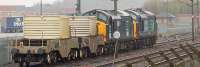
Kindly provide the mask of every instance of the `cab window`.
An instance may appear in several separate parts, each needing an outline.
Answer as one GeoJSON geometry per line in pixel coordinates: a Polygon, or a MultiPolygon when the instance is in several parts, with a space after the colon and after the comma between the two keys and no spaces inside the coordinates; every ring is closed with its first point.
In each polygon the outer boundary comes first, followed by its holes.
{"type": "Polygon", "coordinates": [[[102,20],[108,22],[108,17],[105,15],[101,13],[98,13],[98,20],[102,20]]]}

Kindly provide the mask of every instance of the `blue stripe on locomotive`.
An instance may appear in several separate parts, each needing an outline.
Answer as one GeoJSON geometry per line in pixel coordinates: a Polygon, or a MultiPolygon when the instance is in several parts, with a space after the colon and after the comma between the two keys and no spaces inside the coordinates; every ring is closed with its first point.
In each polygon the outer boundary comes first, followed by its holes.
{"type": "Polygon", "coordinates": [[[137,22],[137,27],[139,34],[139,38],[143,38],[145,34],[144,29],[143,31],[142,18],[140,15],[136,15],[136,22],[137,20],[136,24],[137,22]]]}

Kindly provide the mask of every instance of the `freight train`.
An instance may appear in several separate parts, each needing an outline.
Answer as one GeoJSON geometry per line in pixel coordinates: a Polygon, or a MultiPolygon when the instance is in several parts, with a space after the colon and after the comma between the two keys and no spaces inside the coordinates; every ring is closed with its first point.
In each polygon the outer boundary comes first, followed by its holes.
{"type": "Polygon", "coordinates": [[[96,9],[84,13],[82,16],[28,16],[24,17],[24,30],[23,28],[24,38],[22,39],[12,41],[11,49],[12,58],[14,62],[19,63],[20,66],[24,66],[25,63],[28,67],[31,62],[40,62],[48,64],[56,64],[65,60],[76,60],[82,58],[94,56],[98,56],[106,54],[112,54],[114,51],[116,41],[118,42],[117,49],[121,51],[133,49],[137,49],[151,47],[155,44],[157,37],[157,27],[156,18],[154,14],[150,12],[140,9],[117,10],[117,15],[115,15],[113,10],[104,10],[96,9]],[[116,30],[120,33],[120,36],[117,40],[113,35],[116,30]]]}

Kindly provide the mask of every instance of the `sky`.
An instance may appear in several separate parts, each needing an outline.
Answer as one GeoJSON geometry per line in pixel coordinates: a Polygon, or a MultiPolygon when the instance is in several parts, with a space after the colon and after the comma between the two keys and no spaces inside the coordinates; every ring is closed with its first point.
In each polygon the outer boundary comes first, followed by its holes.
{"type": "MultiPolygon", "coordinates": [[[[87,0],[83,1],[82,8],[83,10],[96,9],[113,9],[113,2],[110,0],[88,0],[86,1],[87,0]]],[[[121,9],[134,8],[141,7],[145,4],[143,3],[147,0],[118,0],[118,8],[121,9]]]]}
{"type": "MultiPolygon", "coordinates": [[[[0,0],[0,5],[26,5],[24,6],[28,7],[32,6],[37,3],[40,3],[40,0],[0,0]]],[[[51,4],[56,1],[60,1],[58,0],[41,0],[44,2],[42,3],[51,4]]]]}
{"type": "MultiPolygon", "coordinates": [[[[88,11],[92,9],[113,9],[113,2],[110,0],[81,0],[82,3],[81,4],[82,7],[81,8],[82,11],[84,12],[88,11]]],[[[123,9],[134,8],[142,7],[143,6],[145,1],[148,1],[146,0],[119,0],[118,3],[118,9],[122,9],[123,11],[123,9]]],[[[30,7],[34,5],[35,4],[40,3],[41,0],[4,0],[0,0],[0,5],[25,5],[26,7],[30,7]]],[[[66,8],[72,9],[70,8],[75,8],[76,0],[65,0],[64,4],[58,4],[61,6],[66,6],[66,8]]],[[[60,2],[64,0],[42,0],[44,2],[42,3],[48,4],[52,4],[58,1],[60,1],[60,2]]]]}
{"type": "MultiPolygon", "coordinates": [[[[28,7],[35,5],[33,4],[40,3],[40,0],[0,0],[0,5],[26,5],[24,6],[28,7]]],[[[87,5],[90,4],[92,5],[92,3],[97,4],[101,5],[100,4],[100,2],[103,3],[113,4],[111,2],[111,0],[81,0],[84,2],[82,3],[87,3],[87,5]]],[[[127,5],[134,4],[138,5],[144,2],[146,0],[119,0],[121,4],[122,3],[127,5]]],[[[46,3],[50,4],[54,3],[56,1],[62,1],[60,0],[42,0],[44,4],[45,3],[48,4],[46,3]]],[[[75,0],[65,0],[68,2],[77,1],[75,0]]],[[[106,6],[105,4],[104,6],[106,6]]]]}

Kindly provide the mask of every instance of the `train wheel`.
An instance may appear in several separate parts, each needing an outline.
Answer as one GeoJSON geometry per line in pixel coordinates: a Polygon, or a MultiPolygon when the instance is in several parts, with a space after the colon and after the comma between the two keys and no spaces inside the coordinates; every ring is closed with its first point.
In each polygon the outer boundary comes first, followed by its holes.
{"type": "Polygon", "coordinates": [[[145,41],[146,48],[149,48],[150,43],[149,39],[150,40],[148,37],[146,40],[145,38],[146,42],[145,41]]]}
{"type": "Polygon", "coordinates": [[[142,39],[141,42],[141,48],[146,48],[146,39],[142,39]]]}
{"type": "Polygon", "coordinates": [[[125,41],[120,44],[118,45],[121,45],[121,50],[126,51],[126,42],[125,41]]]}
{"type": "Polygon", "coordinates": [[[130,49],[132,50],[136,49],[135,45],[137,44],[135,42],[137,41],[133,40],[132,42],[131,40],[130,47],[131,45],[130,49]]]}
{"type": "Polygon", "coordinates": [[[156,39],[158,38],[154,37],[153,38],[153,44],[156,44],[156,39]]]}
{"type": "Polygon", "coordinates": [[[128,41],[127,48],[129,50],[131,50],[131,47],[133,47],[133,44],[131,40],[129,43],[128,41]]]}
{"type": "Polygon", "coordinates": [[[127,51],[129,50],[128,45],[129,47],[129,43],[128,42],[124,42],[124,50],[127,51]]]}
{"type": "Polygon", "coordinates": [[[50,52],[48,56],[48,60],[50,64],[57,64],[62,61],[62,59],[58,52],[56,51],[52,51],[54,52],[50,52]]]}
{"type": "Polygon", "coordinates": [[[114,53],[114,46],[111,42],[109,48],[109,53],[114,53]]]}
{"type": "Polygon", "coordinates": [[[97,56],[99,56],[103,55],[104,51],[103,45],[98,45],[97,50],[97,56]]]}
{"type": "Polygon", "coordinates": [[[137,44],[137,41],[135,39],[132,44],[133,46],[133,50],[138,49],[136,48],[137,44]]]}
{"type": "Polygon", "coordinates": [[[146,38],[144,44],[145,44],[145,48],[148,48],[150,43],[149,44],[149,40],[150,39],[146,38]]]}
{"type": "Polygon", "coordinates": [[[127,51],[127,42],[124,42],[123,45],[124,46],[123,50],[127,51]]]}
{"type": "Polygon", "coordinates": [[[79,49],[83,52],[81,53],[80,51],[80,57],[81,55],[82,53],[82,58],[86,58],[87,56],[87,52],[84,46],[82,49],[79,49]]]}
{"type": "Polygon", "coordinates": [[[148,48],[150,48],[152,44],[152,39],[150,37],[148,40],[148,48]]]}
{"type": "Polygon", "coordinates": [[[68,59],[70,61],[72,56],[71,51],[70,52],[67,57],[67,61],[68,59]]]}
{"type": "Polygon", "coordinates": [[[30,62],[26,62],[26,67],[30,67],[30,62]]]}
{"type": "Polygon", "coordinates": [[[67,57],[68,57],[68,60],[74,60],[75,58],[75,48],[71,48],[70,52],[67,57]]]}
{"type": "Polygon", "coordinates": [[[51,64],[56,64],[58,62],[57,59],[55,52],[51,52],[50,55],[50,61],[53,63],[51,64]]]}
{"type": "Polygon", "coordinates": [[[49,53],[47,56],[47,64],[51,64],[51,59],[49,53]]]}
{"type": "Polygon", "coordinates": [[[85,58],[83,56],[84,49],[82,47],[79,51],[79,58],[81,59],[85,58]]]}
{"type": "Polygon", "coordinates": [[[152,44],[152,40],[153,42],[152,38],[149,38],[148,42],[149,40],[149,45],[148,45],[151,49],[152,44]]]}
{"type": "Polygon", "coordinates": [[[141,44],[139,43],[142,41],[138,40],[137,39],[136,48],[136,49],[140,49],[141,44]]]}
{"type": "MultiPolygon", "coordinates": [[[[82,53],[82,57],[84,58],[88,57],[88,51],[87,47],[84,47],[81,49],[82,53]]],[[[80,54],[81,56],[81,53],[80,54]]]]}
{"type": "Polygon", "coordinates": [[[151,44],[150,47],[153,47],[154,43],[154,38],[151,38],[150,42],[151,40],[151,44]]]}
{"type": "MultiPolygon", "coordinates": [[[[118,43],[118,47],[119,51],[125,51],[125,42],[120,42],[122,43],[118,43]]],[[[115,43],[115,45],[116,45],[116,44],[115,43]]]]}
{"type": "Polygon", "coordinates": [[[72,59],[75,60],[78,53],[77,52],[75,48],[72,52],[72,59]]]}
{"type": "Polygon", "coordinates": [[[142,40],[138,40],[137,47],[139,49],[141,49],[143,47],[142,42],[142,40]]]}
{"type": "Polygon", "coordinates": [[[147,39],[143,39],[142,42],[143,45],[142,48],[147,48],[147,39]]]}
{"type": "Polygon", "coordinates": [[[17,63],[19,61],[16,61],[20,59],[17,57],[17,54],[13,54],[11,55],[12,57],[11,58],[14,63],[17,63]]]}
{"type": "Polygon", "coordinates": [[[137,49],[140,49],[142,45],[141,44],[141,40],[138,40],[137,45],[136,43],[137,49]]]}
{"type": "Polygon", "coordinates": [[[132,47],[133,50],[137,49],[137,40],[134,40],[132,43],[133,46],[132,47]]]}
{"type": "MultiPolygon", "coordinates": [[[[123,48],[123,44],[122,46],[121,42],[118,41],[116,48],[117,46],[118,50],[121,50],[123,48]]],[[[116,43],[114,43],[113,45],[114,49],[113,47],[113,52],[114,52],[116,43]]]]}
{"type": "Polygon", "coordinates": [[[134,41],[130,41],[128,45],[129,50],[135,49],[134,48],[134,41]]]}
{"type": "Polygon", "coordinates": [[[155,38],[153,36],[151,39],[151,43],[150,47],[154,47],[153,46],[156,42],[155,38]]]}
{"type": "Polygon", "coordinates": [[[77,60],[80,56],[80,50],[77,48],[75,51],[75,60],[77,60]]]}
{"type": "Polygon", "coordinates": [[[80,56],[80,50],[78,48],[74,48],[72,49],[71,58],[73,60],[77,60],[80,56]]]}
{"type": "Polygon", "coordinates": [[[110,44],[109,42],[107,46],[108,52],[108,54],[114,53],[115,42],[114,44],[114,42],[110,42],[110,44]]]}
{"type": "Polygon", "coordinates": [[[24,62],[19,62],[19,67],[24,67],[24,62]]]}
{"type": "Polygon", "coordinates": [[[152,44],[152,39],[150,38],[152,37],[148,38],[148,48],[150,48],[152,44]]]}
{"type": "Polygon", "coordinates": [[[42,59],[41,62],[43,64],[48,64],[46,65],[50,64],[48,62],[48,55],[44,54],[42,54],[41,59],[42,59]]]}
{"type": "Polygon", "coordinates": [[[104,54],[107,55],[109,54],[109,45],[107,44],[105,44],[104,49],[104,54]]]}

